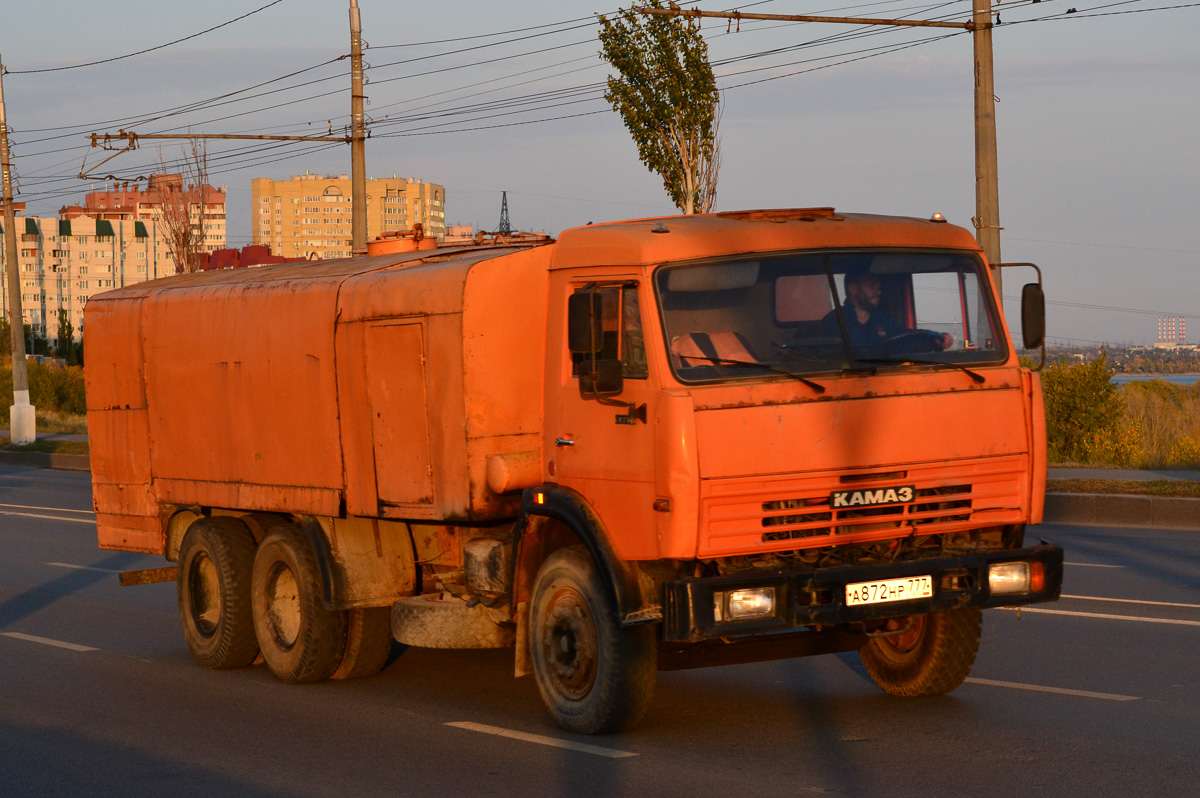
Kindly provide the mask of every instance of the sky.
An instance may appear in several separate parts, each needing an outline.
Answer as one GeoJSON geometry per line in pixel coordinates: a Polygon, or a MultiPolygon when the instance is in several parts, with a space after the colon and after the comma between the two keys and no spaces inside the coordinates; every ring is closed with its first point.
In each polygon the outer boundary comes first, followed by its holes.
{"type": "MultiPolygon", "coordinates": [[[[1185,315],[1191,343],[1200,340],[1200,0],[1012,0],[992,5],[1000,17],[994,40],[1002,260],[1036,262],[1043,270],[1050,344],[1101,342],[1116,346],[1154,343],[1158,315],[1185,315]]],[[[574,0],[440,0],[436,3],[359,0],[368,68],[368,177],[414,177],[446,186],[447,222],[495,230],[504,191],[514,227],[554,233],[585,223],[675,213],[659,178],[642,167],[629,134],[601,96],[609,69],[599,56],[594,13],[613,13],[618,5],[574,0]]],[[[349,124],[349,0],[44,1],[6,5],[0,47],[17,194],[28,215],[52,216],[112,175],[124,180],[143,176],[182,154],[182,143],[146,143],[92,170],[110,153],[89,149],[86,134],[110,132],[322,135],[349,124]]],[[[974,216],[973,63],[970,35],[946,30],[824,24],[707,20],[702,27],[723,95],[721,171],[716,210],[832,205],[842,211],[927,217],[936,211],[968,229],[974,216]]],[[[251,178],[350,173],[349,147],[337,143],[211,142],[209,182],[227,187],[229,246],[250,244],[249,203],[251,178]]],[[[971,2],[780,0],[741,3],[705,1],[682,6],[757,13],[966,20],[971,2]]],[[[1017,297],[1023,274],[1005,279],[1005,297],[1017,297]]]]}

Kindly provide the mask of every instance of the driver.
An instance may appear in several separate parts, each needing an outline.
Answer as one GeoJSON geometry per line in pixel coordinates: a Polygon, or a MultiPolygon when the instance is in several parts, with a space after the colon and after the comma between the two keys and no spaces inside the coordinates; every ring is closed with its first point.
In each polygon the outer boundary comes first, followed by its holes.
{"type": "MultiPolygon", "coordinates": [[[[851,346],[857,348],[881,344],[905,333],[923,333],[928,335],[930,350],[947,350],[952,346],[954,338],[951,334],[924,330],[913,330],[904,326],[880,307],[882,293],[881,280],[865,266],[856,266],[847,271],[844,277],[845,300],[843,313],[851,346]]],[[[841,332],[836,309],[830,311],[822,320],[823,332],[833,337],[840,337],[841,332]]]]}

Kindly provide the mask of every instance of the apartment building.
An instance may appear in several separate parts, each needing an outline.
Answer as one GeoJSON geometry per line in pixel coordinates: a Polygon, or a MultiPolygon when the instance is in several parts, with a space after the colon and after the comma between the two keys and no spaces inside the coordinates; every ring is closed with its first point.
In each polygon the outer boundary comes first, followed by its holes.
{"type": "Polygon", "coordinates": [[[186,211],[194,231],[202,236],[201,251],[207,253],[226,248],[226,193],[223,187],[185,185],[182,174],[161,173],[150,176],[144,189],[129,183],[119,183],[85,194],[83,212],[99,219],[110,220],[161,221],[165,213],[186,211]]]}
{"type": "MultiPolygon", "coordinates": [[[[57,342],[60,317],[65,313],[74,328],[74,337],[80,337],[83,330],[83,308],[91,295],[115,288],[176,273],[168,251],[165,230],[157,219],[100,219],[87,216],[81,207],[65,207],[58,218],[17,216],[18,260],[24,322],[53,343],[57,342]]],[[[0,289],[7,317],[7,280],[0,289]]],[[[0,221],[0,252],[4,246],[4,236],[9,234],[0,221]]],[[[24,203],[14,203],[19,213],[24,203]]]]}
{"type": "MultiPolygon", "coordinates": [[[[351,181],[348,175],[330,176],[304,174],[286,180],[254,179],[251,185],[251,227],[253,244],[270,246],[272,254],[285,257],[326,258],[350,257],[351,253],[351,181]]],[[[419,222],[426,236],[441,238],[445,235],[444,187],[420,180],[394,177],[367,180],[367,236],[369,240],[385,233],[411,230],[419,222]]]]}

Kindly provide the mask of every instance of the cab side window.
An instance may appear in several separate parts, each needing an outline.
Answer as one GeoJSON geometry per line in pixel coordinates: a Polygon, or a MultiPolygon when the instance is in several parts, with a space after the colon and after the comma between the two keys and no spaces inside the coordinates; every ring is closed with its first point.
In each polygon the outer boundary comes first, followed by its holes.
{"type": "MultiPolygon", "coordinates": [[[[577,289],[576,293],[591,292],[598,298],[601,310],[603,331],[597,360],[620,361],[622,377],[626,379],[646,379],[648,373],[637,285],[613,285],[609,286],[587,286],[577,289]]],[[[591,356],[584,353],[573,353],[572,358],[572,375],[578,377],[590,368],[591,356]]]]}

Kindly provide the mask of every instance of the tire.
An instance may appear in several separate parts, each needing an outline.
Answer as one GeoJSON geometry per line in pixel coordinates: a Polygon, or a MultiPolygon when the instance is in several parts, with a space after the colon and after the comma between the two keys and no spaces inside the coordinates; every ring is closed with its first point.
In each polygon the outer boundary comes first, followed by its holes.
{"type": "Polygon", "coordinates": [[[468,608],[466,600],[441,593],[408,597],[395,602],[391,611],[391,628],[396,640],[404,645],[440,649],[486,649],[513,646],[516,630],[512,625],[498,622],[498,618],[508,618],[505,614],[492,610],[480,604],[468,608]]]}
{"type": "Polygon", "coordinates": [[[216,669],[243,667],[252,664],[259,652],[252,618],[251,577],[255,553],[255,540],[245,525],[232,517],[201,518],[190,526],[181,544],[178,560],[177,595],[180,619],[186,645],[197,662],[205,668],[216,669]]]}
{"type": "MultiPolygon", "coordinates": [[[[912,627],[899,635],[873,638],[859,652],[861,661],[874,682],[887,693],[905,697],[942,695],[956,689],[969,674],[978,651],[981,629],[981,611],[977,609],[961,609],[911,617],[912,627]]],[[[909,619],[888,620],[887,630],[902,630],[909,619]]]]}
{"type": "Polygon", "coordinates": [[[539,691],[549,712],[560,726],[571,732],[587,734],[609,733],[629,728],[642,718],[653,694],[657,672],[655,634],[649,626],[620,627],[612,597],[587,551],[581,545],[555,551],[541,566],[533,588],[529,640],[531,660],[539,691]]]}
{"type": "Polygon", "coordinates": [[[270,530],[261,543],[254,561],[252,580],[254,627],[264,660],[275,676],[283,682],[295,684],[316,682],[329,678],[338,668],[342,660],[346,641],[346,612],[326,610],[323,604],[321,574],[312,544],[305,533],[296,526],[281,526],[270,530]]]}
{"type": "Polygon", "coordinates": [[[386,607],[359,608],[346,611],[346,645],[340,664],[330,678],[335,679],[351,679],[368,677],[378,674],[385,666],[390,655],[393,641],[390,623],[390,609],[386,607]]]}

